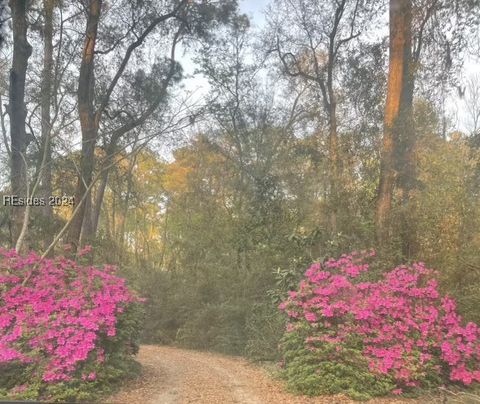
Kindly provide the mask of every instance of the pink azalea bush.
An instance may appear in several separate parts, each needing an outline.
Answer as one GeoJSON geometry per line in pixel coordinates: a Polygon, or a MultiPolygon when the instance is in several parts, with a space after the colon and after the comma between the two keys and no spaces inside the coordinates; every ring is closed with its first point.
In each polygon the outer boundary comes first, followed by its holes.
{"type": "MultiPolygon", "coordinates": [[[[425,387],[451,382],[467,385],[480,381],[480,329],[474,322],[463,325],[461,316],[457,314],[454,299],[439,294],[435,271],[426,268],[422,263],[398,267],[384,274],[380,281],[368,281],[369,269],[367,259],[375,255],[374,251],[359,253],[355,252],[336,259],[331,259],[322,264],[313,264],[307,271],[297,291],[290,291],[288,299],[280,304],[280,308],[289,316],[286,335],[287,355],[297,348],[309,352],[300,365],[304,373],[328,372],[325,362],[336,363],[367,371],[376,378],[385,382],[379,391],[400,394],[415,387],[425,387]]],[[[298,359],[290,355],[291,362],[298,359]]]]}
{"type": "Polygon", "coordinates": [[[102,370],[108,368],[108,360],[122,354],[128,355],[132,350],[137,323],[126,316],[140,300],[132,294],[125,284],[125,280],[116,276],[114,267],[106,265],[101,269],[93,266],[82,266],[67,258],[42,259],[34,253],[23,257],[12,251],[0,250],[0,371],[14,375],[0,382],[0,387],[9,388],[16,392],[25,390],[25,384],[35,385],[39,392],[44,391],[46,386],[59,383],[89,382],[95,381],[102,370]],[[121,326],[122,321],[132,328],[127,330],[121,326]]]}

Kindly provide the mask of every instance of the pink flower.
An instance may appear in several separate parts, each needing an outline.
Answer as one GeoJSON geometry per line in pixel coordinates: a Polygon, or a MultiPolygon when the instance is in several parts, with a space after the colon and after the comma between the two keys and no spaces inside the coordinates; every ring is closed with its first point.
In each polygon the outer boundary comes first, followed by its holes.
{"type": "Polygon", "coordinates": [[[325,307],[322,311],[322,315],[325,317],[333,317],[334,315],[334,313],[331,307],[325,307]]]}
{"type": "Polygon", "coordinates": [[[480,380],[480,327],[472,322],[462,326],[462,318],[456,311],[455,301],[449,297],[442,297],[438,290],[437,273],[421,263],[398,267],[388,272],[377,282],[359,282],[360,274],[368,271],[368,265],[364,260],[375,256],[375,251],[341,255],[339,259],[329,259],[321,268],[320,264],[314,264],[305,272],[305,278],[301,280],[297,293],[291,291],[289,299],[280,305],[281,309],[295,308],[286,312],[289,317],[288,332],[307,331],[308,335],[303,337],[306,349],[319,351],[319,342],[335,344],[335,350],[340,353],[353,339],[363,344],[363,355],[372,373],[389,375],[398,385],[391,393],[402,394],[402,387],[415,387],[420,385],[428,371],[442,378],[444,367],[450,368],[450,379],[467,385],[480,380]],[[303,327],[308,322],[309,328],[303,327]]]}
{"type": "MultiPolygon", "coordinates": [[[[124,280],[115,276],[112,268],[107,267],[108,273],[94,267],[83,267],[71,260],[60,257],[54,260],[42,259],[34,254],[22,258],[14,251],[5,252],[3,249],[0,253],[0,265],[7,276],[0,278],[3,289],[0,298],[0,365],[14,361],[35,364],[38,375],[45,383],[54,383],[71,380],[80,366],[95,360],[100,363],[105,360],[105,354],[98,342],[102,339],[116,335],[117,318],[131,303],[140,301],[127,288],[124,280]],[[30,279],[27,285],[21,284],[27,275],[30,279]]],[[[86,380],[95,380],[96,374],[92,372],[85,376],[86,380]]]]}
{"type": "Polygon", "coordinates": [[[314,313],[310,312],[305,312],[305,314],[304,315],[306,320],[310,322],[313,322],[317,321],[317,317],[314,313]]]}
{"type": "Polygon", "coordinates": [[[28,389],[28,385],[27,384],[23,384],[21,385],[16,386],[10,391],[14,394],[19,394],[24,392],[28,389]]]}
{"type": "Polygon", "coordinates": [[[87,245],[81,250],[76,254],[80,257],[89,254],[92,250],[92,246],[88,245],[87,245]]]}

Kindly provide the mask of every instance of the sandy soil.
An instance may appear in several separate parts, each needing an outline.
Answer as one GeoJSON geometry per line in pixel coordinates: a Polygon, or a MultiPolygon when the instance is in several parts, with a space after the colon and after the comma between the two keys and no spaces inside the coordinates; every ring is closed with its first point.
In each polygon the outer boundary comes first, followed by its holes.
{"type": "MultiPolygon", "coordinates": [[[[267,403],[284,404],[341,404],[354,402],[342,396],[334,396],[313,398],[291,395],[285,391],[281,382],[272,379],[265,370],[250,363],[243,359],[202,352],[184,350],[171,347],[157,346],[142,346],[139,353],[138,358],[143,367],[143,373],[140,378],[129,383],[117,394],[109,399],[107,403],[154,404],[184,404],[188,403],[209,404],[262,404],[267,403]]],[[[395,399],[372,400],[368,403],[384,403],[388,404],[401,403],[419,403],[423,401],[395,399]]]]}

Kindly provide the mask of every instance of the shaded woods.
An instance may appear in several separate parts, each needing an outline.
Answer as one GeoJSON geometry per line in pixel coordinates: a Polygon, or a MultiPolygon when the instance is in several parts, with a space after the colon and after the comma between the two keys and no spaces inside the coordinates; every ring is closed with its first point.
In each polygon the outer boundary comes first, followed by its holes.
{"type": "Polygon", "coordinates": [[[92,244],[92,262],[117,264],[122,275],[147,298],[144,340],[243,355],[260,360],[275,360],[286,321],[277,306],[298,284],[309,264],[349,251],[376,248],[378,255],[376,274],[402,263],[421,261],[439,272],[440,290],[457,298],[459,311],[467,320],[480,321],[480,117],[478,64],[480,7],[477,0],[377,0],[274,0],[266,7],[261,26],[253,26],[236,1],[41,1],[12,1],[3,13],[8,20],[2,47],[0,77],[1,155],[1,196],[31,197],[25,206],[2,205],[0,213],[0,242],[3,247],[37,251],[42,257],[60,255],[67,243],[74,252],[92,244]]]}

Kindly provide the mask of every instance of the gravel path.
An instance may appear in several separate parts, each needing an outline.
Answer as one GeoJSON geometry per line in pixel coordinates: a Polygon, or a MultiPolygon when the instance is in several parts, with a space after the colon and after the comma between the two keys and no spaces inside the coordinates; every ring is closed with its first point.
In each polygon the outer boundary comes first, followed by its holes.
{"type": "MultiPolygon", "coordinates": [[[[354,402],[342,396],[336,396],[313,398],[301,396],[295,396],[285,392],[281,383],[270,378],[264,370],[251,364],[244,359],[202,352],[184,350],[171,347],[157,346],[142,346],[139,353],[138,358],[143,367],[143,373],[140,378],[129,383],[117,394],[109,399],[107,403],[152,404],[185,404],[189,403],[210,404],[266,404],[270,403],[281,404],[341,404],[354,402]]],[[[415,403],[414,400],[383,399],[369,401],[369,403],[415,403]]]]}

